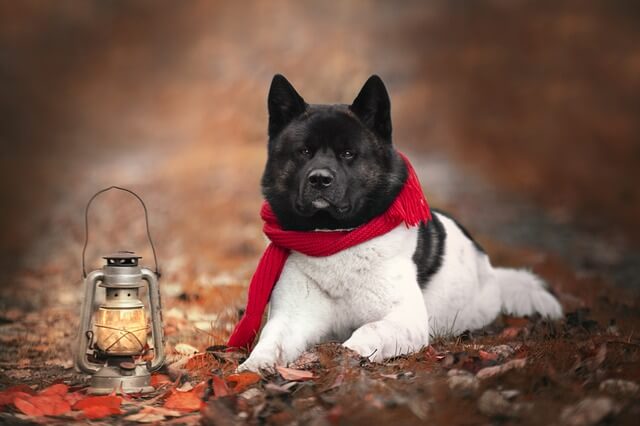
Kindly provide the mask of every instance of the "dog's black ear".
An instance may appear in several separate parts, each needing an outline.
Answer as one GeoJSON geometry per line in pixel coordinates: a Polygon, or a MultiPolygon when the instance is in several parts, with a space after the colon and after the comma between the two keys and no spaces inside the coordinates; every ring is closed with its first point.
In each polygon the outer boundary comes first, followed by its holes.
{"type": "Polygon", "coordinates": [[[295,118],[304,112],[307,106],[304,100],[284,76],[280,74],[276,74],[273,78],[268,95],[268,102],[269,122],[268,133],[270,139],[275,137],[288,124],[295,118]]]}
{"type": "Polygon", "coordinates": [[[390,111],[390,100],[385,86],[380,77],[376,75],[372,75],[366,82],[350,107],[350,108],[359,118],[366,125],[380,137],[390,142],[392,130],[390,111]]]}

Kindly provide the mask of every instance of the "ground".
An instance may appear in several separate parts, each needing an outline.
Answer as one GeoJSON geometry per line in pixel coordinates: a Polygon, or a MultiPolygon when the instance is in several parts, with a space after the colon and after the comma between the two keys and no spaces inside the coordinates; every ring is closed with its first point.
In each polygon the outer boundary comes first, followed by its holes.
{"type": "MultiPolygon", "coordinates": [[[[196,2],[181,10],[147,4],[64,3],[58,8],[26,2],[2,4],[0,35],[5,86],[0,102],[5,118],[1,128],[0,187],[5,201],[1,210],[0,363],[0,423],[100,423],[157,422],[224,424],[355,424],[418,423],[633,424],[640,413],[640,297],[638,164],[640,68],[636,7],[626,2],[558,4],[526,2],[479,2],[474,5],[410,2],[401,7],[381,2],[345,2],[331,6],[311,2],[257,3],[249,5],[196,2]],[[247,283],[265,246],[258,213],[261,200],[259,181],[266,154],[266,94],[272,74],[282,71],[309,102],[350,102],[371,72],[381,74],[392,98],[395,144],[412,159],[431,205],[448,210],[467,226],[497,265],[529,267],[547,280],[567,311],[566,319],[550,324],[538,318],[500,318],[488,328],[452,338],[442,337],[417,354],[373,365],[332,343],[312,349],[290,370],[262,377],[232,375],[240,357],[220,351],[244,303],[247,283]],[[95,190],[114,184],[130,187],[143,197],[149,209],[151,232],[159,255],[168,361],[155,380],[159,390],[151,395],[86,401],[84,376],[74,372],[71,361],[82,292],[80,257],[84,236],[84,206],[95,190]],[[61,409],[58,416],[37,417],[38,402],[61,409]]],[[[101,266],[100,256],[120,248],[141,252],[144,264],[153,268],[140,208],[123,194],[107,194],[92,207],[87,262],[91,270],[101,266]]]]}

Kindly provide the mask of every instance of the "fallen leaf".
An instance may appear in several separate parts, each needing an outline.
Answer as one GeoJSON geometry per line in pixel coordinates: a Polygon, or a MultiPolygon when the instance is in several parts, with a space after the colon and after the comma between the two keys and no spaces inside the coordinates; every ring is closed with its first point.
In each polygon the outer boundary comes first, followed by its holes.
{"type": "Polygon", "coordinates": [[[81,392],[73,392],[71,393],[67,393],[63,398],[72,406],[73,406],[79,401],[85,398],[85,395],[81,392]]]}
{"type": "Polygon", "coordinates": [[[18,397],[14,400],[14,405],[23,413],[30,416],[52,416],[61,415],[71,411],[71,407],[69,403],[63,399],[60,395],[34,395],[36,396],[18,397]]]}
{"type": "Polygon", "coordinates": [[[87,419],[97,419],[112,415],[122,414],[121,406],[122,400],[121,396],[109,395],[104,396],[91,396],[79,401],[73,405],[73,410],[81,410],[87,419]]]}
{"type": "Polygon", "coordinates": [[[205,381],[203,381],[199,383],[193,388],[193,393],[200,397],[204,394],[205,389],[207,389],[208,385],[205,381]]]}
{"type": "Polygon", "coordinates": [[[259,374],[251,372],[243,372],[229,375],[226,379],[227,383],[233,384],[232,389],[233,393],[238,393],[243,392],[247,388],[252,385],[259,382],[261,380],[261,376],[259,374]]]}
{"type": "Polygon", "coordinates": [[[47,388],[46,388],[39,392],[39,395],[56,395],[63,396],[67,394],[69,388],[67,385],[63,384],[59,383],[61,384],[55,384],[47,388]]]}
{"type": "Polygon", "coordinates": [[[283,385],[278,385],[274,383],[268,383],[264,385],[264,389],[269,393],[273,395],[278,395],[287,394],[291,392],[291,388],[297,384],[294,380],[283,385]]]}
{"type": "Polygon", "coordinates": [[[381,377],[391,379],[398,379],[399,375],[400,374],[380,374],[381,377]]]}
{"type": "Polygon", "coordinates": [[[215,397],[218,398],[226,396],[228,396],[230,392],[224,380],[219,377],[214,375],[213,377],[212,375],[212,385],[215,397]]]}
{"type": "Polygon", "coordinates": [[[176,353],[183,355],[189,356],[194,355],[199,353],[199,350],[193,346],[188,344],[183,343],[179,343],[174,347],[176,353]]]}
{"type": "Polygon", "coordinates": [[[331,386],[326,389],[327,390],[329,390],[342,386],[345,380],[345,377],[344,373],[339,373],[336,377],[334,381],[331,385],[331,386]]]}
{"type": "Polygon", "coordinates": [[[145,406],[140,412],[124,417],[124,420],[129,421],[133,421],[141,423],[152,423],[159,422],[164,420],[168,417],[179,417],[184,414],[179,412],[180,411],[166,409],[161,407],[145,406]]]}
{"type": "Polygon", "coordinates": [[[155,423],[165,421],[166,417],[160,414],[154,413],[146,413],[141,411],[141,412],[129,415],[123,418],[127,421],[142,423],[155,423]]]}
{"type": "Polygon", "coordinates": [[[18,391],[16,392],[4,392],[0,393],[0,408],[1,408],[6,405],[9,405],[14,404],[15,399],[19,397],[23,398],[31,396],[30,394],[23,392],[18,391]]]}
{"type": "Polygon", "coordinates": [[[16,397],[23,397],[30,396],[36,393],[27,385],[22,384],[7,388],[0,392],[0,408],[6,405],[14,404],[13,403],[16,397]]]}
{"type": "Polygon", "coordinates": [[[89,406],[82,410],[84,417],[91,420],[99,419],[110,416],[122,414],[122,410],[119,408],[115,409],[112,407],[100,405],[96,405],[94,406],[89,406]]]}
{"type": "Polygon", "coordinates": [[[523,330],[523,328],[521,327],[508,327],[504,329],[500,335],[500,337],[507,339],[513,339],[517,337],[523,330]]]}
{"type": "Polygon", "coordinates": [[[480,370],[476,375],[478,379],[485,379],[499,375],[503,374],[513,369],[525,367],[527,359],[525,358],[511,360],[504,364],[495,366],[487,367],[480,370]]]}
{"type": "Polygon", "coordinates": [[[211,355],[207,353],[198,353],[188,358],[184,367],[185,369],[190,370],[196,370],[201,369],[207,367],[208,364],[211,358],[211,355]]]}
{"type": "Polygon", "coordinates": [[[319,357],[316,352],[312,352],[306,351],[301,354],[291,365],[292,368],[300,369],[304,369],[309,368],[315,364],[319,363],[319,357]]]}
{"type": "Polygon", "coordinates": [[[180,386],[176,388],[176,391],[181,392],[188,392],[194,389],[193,385],[189,382],[185,382],[180,386]]]}
{"type": "Polygon", "coordinates": [[[156,387],[157,387],[163,384],[170,383],[172,382],[168,375],[160,374],[152,374],[151,379],[151,386],[156,387]]]}
{"type": "Polygon", "coordinates": [[[498,359],[498,354],[488,352],[481,350],[478,351],[478,356],[483,360],[489,361],[493,361],[498,359]]]}
{"type": "Polygon", "coordinates": [[[313,372],[303,370],[299,370],[280,366],[276,366],[276,369],[281,376],[286,380],[297,381],[309,380],[314,378],[313,372]]]}
{"type": "Polygon", "coordinates": [[[103,396],[90,396],[79,401],[73,406],[73,410],[82,410],[88,407],[95,406],[106,406],[115,408],[119,408],[123,399],[119,396],[111,395],[105,395],[103,396]]]}
{"type": "Polygon", "coordinates": [[[188,412],[200,410],[203,404],[203,402],[199,396],[196,392],[196,389],[189,392],[172,392],[170,396],[166,400],[164,404],[164,408],[181,411],[184,412],[188,412]]]}

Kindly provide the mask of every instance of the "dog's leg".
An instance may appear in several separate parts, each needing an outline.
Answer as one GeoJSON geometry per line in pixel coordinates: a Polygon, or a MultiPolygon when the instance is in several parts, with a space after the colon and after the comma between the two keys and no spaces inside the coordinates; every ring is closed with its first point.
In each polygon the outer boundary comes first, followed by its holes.
{"type": "Polygon", "coordinates": [[[365,324],[353,332],[352,336],[342,345],[373,361],[379,362],[386,358],[392,357],[417,351],[429,344],[428,314],[418,285],[414,277],[407,277],[403,283],[398,283],[398,290],[402,292],[402,298],[383,319],[365,324]]]}
{"type": "Polygon", "coordinates": [[[275,365],[286,365],[294,360],[312,345],[318,343],[328,334],[333,321],[332,305],[328,296],[324,293],[306,276],[297,269],[287,264],[271,296],[269,318],[261,333],[259,341],[246,361],[238,367],[239,372],[244,370],[257,371],[261,369],[272,370],[275,365]]]}

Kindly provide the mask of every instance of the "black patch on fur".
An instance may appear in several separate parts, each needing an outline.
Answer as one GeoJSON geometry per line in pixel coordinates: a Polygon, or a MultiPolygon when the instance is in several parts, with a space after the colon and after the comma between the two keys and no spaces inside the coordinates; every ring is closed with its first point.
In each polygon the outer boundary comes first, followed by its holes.
{"type": "Polygon", "coordinates": [[[424,289],[433,275],[439,270],[442,264],[446,237],[446,232],[442,223],[432,209],[432,219],[427,223],[421,223],[419,230],[416,250],[413,256],[413,260],[417,267],[417,277],[420,288],[424,289]]]}
{"type": "Polygon", "coordinates": [[[453,217],[448,213],[438,209],[432,209],[436,212],[445,216],[453,221],[456,225],[463,233],[473,244],[476,249],[483,253],[487,253],[484,249],[472,236],[466,228],[462,225],[453,217]]]}

